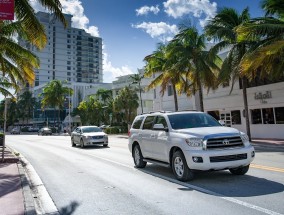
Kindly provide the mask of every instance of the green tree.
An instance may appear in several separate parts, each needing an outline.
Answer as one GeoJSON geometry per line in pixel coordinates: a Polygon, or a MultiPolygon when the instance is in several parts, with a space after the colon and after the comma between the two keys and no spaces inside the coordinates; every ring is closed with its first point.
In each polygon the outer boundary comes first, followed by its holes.
{"type": "Polygon", "coordinates": [[[31,92],[27,90],[19,96],[19,99],[17,104],[22,116],[28,120],[28,119],[32,118],[35,104],[36,104],[36,98],[34,98],[31,92]]]}
{"type": "Polygon", "coordinates": [[[142,98],[141,92],[142,94],[141,83],[141,82],[144,77],[144,75],[139,74],[135,74],[130,76],[130,80],[132,81],[132,84],[138,84],[138,88],[140,99],[141,112],[143,113],[143,109],[142,98]]]}
{"type": "Polygon", "coordinates": [[[10,84],[14,89],[18,89],[18,80],[22,83],[26,83],[27,82],[31,84],[33,83],[35,77],[34,72],[34,68],[39,68],[39,59],[31,52],[17,44],[13,37],[17,33],[21,34],[20,35],[24,36],[24,32],[21,31],[21,26],[20,22],[3,21],[3,19],[0,23],[0,71],[6,82],[10,83],[10,84]]]}
{"type": "Polygon", "coordinates": [[[99,101],[99,100],[92,96],[89,96],[88,100],[83,101],[79,104],[78,109],[78,114],[81,118],[82,124],[87,125],[89,124],[98,126],[103,119],[104,116],[103,103],[99,101]]]}
{"type": "Polygon", "coordinates": [[[224,8],[213,18],[209,22],[205,29],[207,35],[213,38],[218,42],[212,49],[217,53],[222,50],[229,49],[228,54],[223,63],[219,77],[223,81],[227,81],[232,79],[232,90],[236,80],[240,77],[242,81],[243,93],[244,106],[246,114],[246,124],[247,134],[251,140],[249,117],[248,116],[247,87],[247,78],[241,75],[240,64],[243,57],[247,52],[255,43],[254,41],[249,41],[245,40],[241,41],[238,40],[238,35],[236,29],[241,25],[248,22],[250,19],[250,17],[248,9],[244,9],[240,14],[235,10],[231,8],[224,8]]]}
{"type": "MultiPolygon", "coordinates": [[[[19,19],[21,26],[21,31],[25,33],[25,37],[22,37],[27,40],[38,48],[40,49],[44,48],[47,42],[47,38],[44,27],[43,26],[35,16],[35,12],[29,0],[15,0],[15,14],[18,21],[19,19]]],[[[53,13],[55,18],[59,19],[64,25],[64,26],[68,26],[67,25],[66,21],[62,12],[62,6],[59,0],[48,0],[50,1],[42,0],[37,0],[35,1],[44,7],[44,8],[53,13]]]]}
{"type": "Polygon", "coordinates": [[[249,40],[253,41],[257,41],[256,45],[251,48],[242,59],[240,68],[241,74],[246,76],[250,79],[254,79],[258,74],[260,78],[267,78],[276,79],[283,76],[284,60],[284,4],[282,0],[266,0],[262,2],[262,7],[266,12],[266,16],[253,19],[241,25],[237,28],[238,38],[241,41],[249,40]]]}
{"type": "Polygon", "coordinates": [[[171,59],[169,59],[167,55],[168,55],[167,45],[163,44],[159,44],[157,50],[152,53],[152,54],[145,57],[144,60],[146,63],[145,70],[145,74],[143,74],[147,77],[150,77],[154,75],[154,74],[158,76],[151,82],[147,88],[148,89],[155,88],[158,86],[162,87],[161,88],[160,92],[161,96],[164,96],[164,94],[168,87],[172,86],[173,90],[175,108],[176,112],[178,110],[177,91],[176,87],[177,87],[180,80],[178,80],[182,77],[177,75],[175,68],[171,65],[173,65],[171,59]]]}
{"type": "Polygon", "coordinates": [[[100,90],[99,88],[96,94],[96,97],[102,102],[103,106],[103,118],[102,120],[103,124],[110,124],[109,115],[112,114],[113,110],[112,103],[113,105],[113,99],[112,90],[105,89],[101,88],[100,90]]]}
{"type": "Polygon", "coordinates": [[[220,69],[221,64],[221,60],[216,53],[210,52],[206,50],[205,35],[198,33],[197,29],[193,27],[181,26],[178,34],[172,40],[169,45],[168,57],[173,60],[171,61],[172,67],[176,69],[176,76],[184,77],[184,79],[181,78],[178,83],[179,83],[183,86],[179,88],[189,96],[198,92],[200,105],[200,110],[204,112],[203,97],[203,87],[209,91],[212,87],[213,89],[217,88],[217,76],[220,69]]]}
{"type": "Polygon", "coordinates": [[[65,86],[64,87],[62,82],[58,80],[54,80],[45,85],[45,86],[43,89],[43,93],[40,94],[41,98],[42,96],[41,105],[44,110],[47,107],[51,107],[55,109],[57,108],[58,110],[58,123],[60,120],[60,110],[62,110],[64,106],[65,99],[67,95],[71,95],[73,94],[73,90],[70,88],[65,86]]]}
{"type": "Polygon", "coordinates": [[[133,118],[133,115],[139,106],[139,102],[138,104],[139,99],[137,94],[135,90],[134,90],[130,87],[124,87],[124,88],[120,90],[113,103],[115,113],[116,112],[123,112],[124,114],[124,122],[127,122],[125,123],[130,124],[133,118]]]}

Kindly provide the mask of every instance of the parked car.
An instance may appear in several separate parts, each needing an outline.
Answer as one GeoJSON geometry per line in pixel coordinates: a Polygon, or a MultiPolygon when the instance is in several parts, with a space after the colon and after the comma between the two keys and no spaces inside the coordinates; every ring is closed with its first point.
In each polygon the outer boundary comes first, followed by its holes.
{"type": "Polygon", "coordinates": [[[76,146],[78,144],[82,147],[94,145],[102,145],[105,147],[109,146],[108,145],[108,135],[102,131],[102,129],[96,126],[79,126],[81,127],[77,127],[71,134],[71,141],[72,147],[76,146]]]}
{"type": "Polygon", "coordinates": [[[11,131],[10,133],[13,134],[20,134],[21,130],[20,132],[20,128],[16,127],[14,127],[11,131]]]}
{"type": "Polygon", "coordinates": [[[42,128],[38,131],[38,135],[43,135],[41,136],[46,135],[52,135],[52,130],[50,128],[44,127],[46,128],[42,128]]]}
{"type": "Polygon", "coordinates": [[[158,164],[165,166],[171,167],[175,176],[178,180],[185,181],[193,179],[195,170],[200,170],[204,171],[213,170],[221,170],[228,169],[233,175],[244,175],[249,170],[249,166],[255,156],[255,152],[253,147],[250,143],[248,137],[245,133],[241,132],[234,128],[221,126],[221,124],[208,114],[202,112],[188,111],[182,112],[158,112],[136,116],[129,133],[129,149],[133,157],[136,168],[144,168],[148,162],[158,164]]]}

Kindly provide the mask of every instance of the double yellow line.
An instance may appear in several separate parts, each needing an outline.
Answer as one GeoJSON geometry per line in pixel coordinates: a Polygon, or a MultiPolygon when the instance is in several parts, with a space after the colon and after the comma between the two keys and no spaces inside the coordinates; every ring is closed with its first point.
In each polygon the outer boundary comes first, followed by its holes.
{"type": "Polygon", "coordinates": [[[254,164],[250,164],[250,167],[260,169],[271,171],[280,172],[284,173],[284,169],[283,168],[279,168],[266,166],[254,164]]]}

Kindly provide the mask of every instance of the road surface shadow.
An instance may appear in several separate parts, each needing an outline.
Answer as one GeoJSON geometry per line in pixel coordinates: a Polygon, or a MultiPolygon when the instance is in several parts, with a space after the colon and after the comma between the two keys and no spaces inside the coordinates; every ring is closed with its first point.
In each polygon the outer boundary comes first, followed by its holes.
{"type": "MultiPolygon", "coordinates": [[[[212,191],[219,194],[230,197],[247,197],[267,195],[276,193],[280,193],[284,191],[284,184],[280,183],[263,178],[258,177],[247,174],[241,176],[233,175],[227,170],[223,170],[225,171],[195,172],[195,178],[191,181],[185,183],[189,185],[192,185],[208,190],[212,191]]],[[[137,169],[143,172],[166,180],[174,181],[179,182],[175,178],[170,168],[163,167],[153,164],[149,164],[143,169],[137,169]]],[[[188,188],[179,189],[181,190],[188,191],[192,189],[188,188]]]]}
{"type": "Polygon", "coordinates": [[[80,204],[76,201],[72,201],[69,205],[66,206],[61,208],[58,210],[60,214],[61,215],[70,215],[74,213],[76,209],[79,205],[80,204]]]}

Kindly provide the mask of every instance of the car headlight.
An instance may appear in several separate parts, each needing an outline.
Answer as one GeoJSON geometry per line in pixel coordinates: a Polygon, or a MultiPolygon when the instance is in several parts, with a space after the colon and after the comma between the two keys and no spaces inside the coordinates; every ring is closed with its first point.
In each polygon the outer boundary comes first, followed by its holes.
{"type": "Polygon", "coordinates": [[[185,142],[191,147],[202,147],[203,145],[203,139],[199,138],[189,138],[185,139],[185,142]]]}
{"type": "Polygon", "coordinates": [[[250,145],[249,139],[248,135],[244,133],[240,133],[240,137],[241,137],[243,143],[247,145],[250,145]]]}
{"type": "Polygon", "coordinates": [[[92,136],[85,136],[86,139],[92,139],[92,136]]]}

